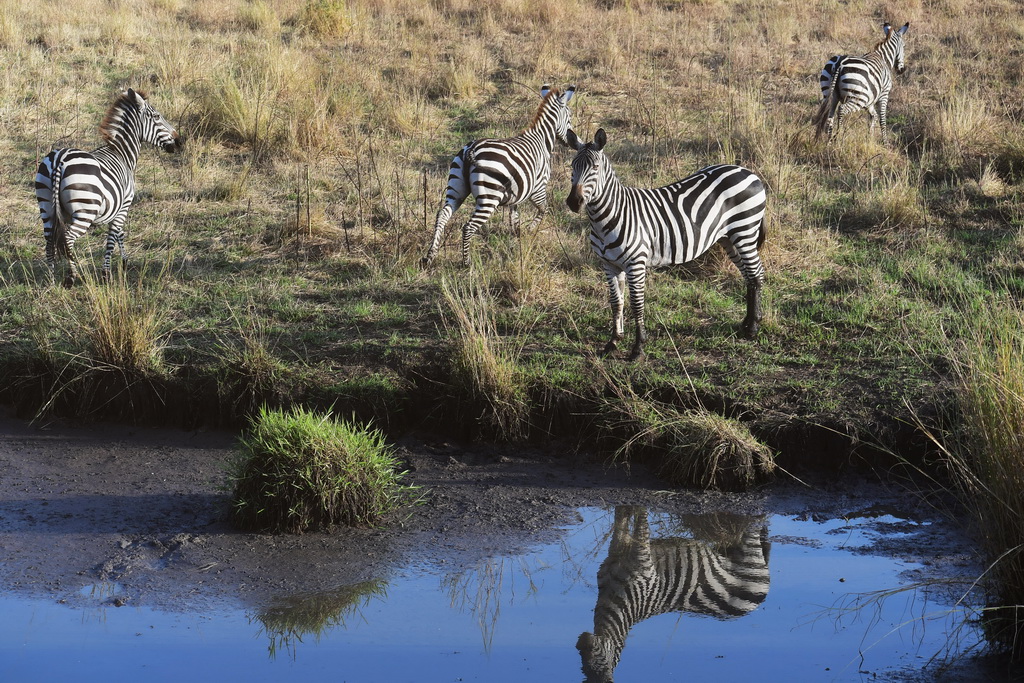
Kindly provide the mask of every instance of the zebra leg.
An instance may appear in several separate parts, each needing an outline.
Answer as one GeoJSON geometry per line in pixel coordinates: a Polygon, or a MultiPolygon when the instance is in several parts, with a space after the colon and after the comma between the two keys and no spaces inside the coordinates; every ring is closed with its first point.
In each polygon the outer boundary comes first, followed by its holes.
{"type": "Polygon", "coordinates": [[[751,339],[755,338],[759,331],[762,317],[761,296],[763,278],[757,278],[752,280],[747,280],[747,288],[746,297],[747,311],[746,316],[741,326],[741,331],[744,337],[751,339]]]}
{"type": "Polygon", "coordinates": [[[644,316],[645,304],[644,300],[646,277],[646,264],[634,264],[629,270],[627,275],[631,308],[635,319],[636,334],[633,348],[628,359],[631,361],[639,359],[644,356],[643,346],[647,339],[644,316]]]}
{"type": "Polygon", "coordinates": [[[64,248],[66,252],[68,263],[68,269],[63,282],[64,286],[69,288],[73,286],[78,275],[78,265],[73,250],[76,237],[72,230],[72,226],[67,226],[64,238],[64,248]]]}
{"type": "Polygon", "coordinates": [[[537,213],[531,222],[528,230],[531,234],[536,231],[545,217],[548,210],[546,191],[546,187],[543,191],[536,194],[531,198],[531,201],[537,209],[537,213]]]}
{"type": "Polygon", "coordinates": [[[42,223],[45,243],[45,261],[50,273],[51,283],[55,282],[56,243],[55,241],[56,215],[55,197],[52,188],[52,182],[49,170],[44,161],[40,166],[35,181],[35,190],[42,223]]]}
{"type": "Polygon", "coordinates": [[[441,244],[445,228],[448,222],[453,214],[461,204],[462,200],[455,202],[446,199],[436,215],[434,232],[431,244],[426,255],[421,260],[421,266],[426,267],[435,259],[441,244]]]}
{"type": "Polygon", "coordinates": [[[469,247],[471,239],[479,229],[490,217],[497,206],[497,201],[489,198],[478,197],[476,207],[469,220],[463,227],[462,246],[462,258],[463,266],[469,266],[469,247]]]}
{"type": "Polygon", "coordinates": [[[86,213],[77,210],[72,216],[70,223],[65,226],[63,238],[69,266],[64,282],[64,286],[69,287],[74,285],[76,278],[80,275],[79,268],[74,252],[74,246],[78,238],[87,232],[97,215],[93,212],[86,213]]]}
{"type": "Polygon", "coordinates": [[[45,247],[45,262],[48,268],[50,275],[51,283],[55,281],[56,245],[56,238],[54,228],[53,216],[48,215],[45,209],[41,205],[41,216],[43,224],[45,247]]]}
{"type": "MultiPolygon", "coordinates": [[[[746,315],[741,325],[741,334],[745,337],[751,339],[755,337],[759,331],[762,318],[761,296],[764,268],[756,248],[749,249],[742,255],[734,244],[728,240],[723,240],[722,244],[731,260],[740,271],[747,283],[746,300],[746,315]]],[[[758,229],[764,230],[763,223],[758,229]]]]}
{"type": "Polygon", "coordinates": [[[602,357],[608,355],[617,348],[617,342],[624,337],[624,322],[623,313],[625,282],[625,272],[617,269],[610,264],[604,264],[604,268],[609,292],[609,303],[612,314],[612,336],[601,353],[602,357]]]}
{"type": "Polygon", "coordinates": [[[111,278],[111,266],[112,256],[115,245],[119,248],[119,252],[122,259],[122,264],[126,264],[127,258],[123,243],[124,234],[123,225],[125,219],[126,213],[121,213],[112,220],[108,229],[102,268],[101,277],[103,281],[109,282],[111,278]]]}
{"type": "Polygon", "coordinates": [[[845,102],[836,108],[834,117],[835,121],[834,126],[830,132],[830,141],[836,136],[838,135],[841,128],[843,119],[851,110],[845,102]]]}
{"type": "Polygon", "coordinates": [[[421,260],[421,266],[426,267],[435,259],[441,244],[445,228],[451,217],[459,208],[470,193],[470,188],[468,182],[468,170],[465,158],[469,146],[467,145],[453,159],[450,165],[449,177],[444,200],[436,215],[434,232],[432,240],[426,255],[421,260]]]}
{"type": "Polygon", "coordinates": [[[880,120],[881,134],[883,144],[888,144],[887,113],[887,94],[879,97],[877,104],[878,110],[878,115],[880,120]]]}

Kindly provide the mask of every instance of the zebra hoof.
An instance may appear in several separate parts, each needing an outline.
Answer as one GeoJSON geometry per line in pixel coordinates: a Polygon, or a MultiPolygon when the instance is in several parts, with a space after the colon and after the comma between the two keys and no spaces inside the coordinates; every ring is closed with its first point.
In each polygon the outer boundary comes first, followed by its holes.
{"type": "Polygon", "coordinates": [[[425,256],[420,259],[420,266],[422,269],[426,269],[430,266],[433,259],[429,256],[425,256]]]}
{"type": "Polygon", "coordinates": [[[743,337],[749,340],[752,340],[757,337],[760,329],[760,324],[756,322],[749,323],[745,322],[741,327],[741,333],[743,337]]]}
{"type": "Polygon", "coordinates": [[[617,345],[616,340],[613,339],[608,342],[600,353],[600,357],[607,357],[613,353],[617,349],[617,345]]]}
{"type": "Polygon", "coordinates": [[[68,274],[70,275],[66,275],[62,283],[65,288],[70,288],[74,286],[75,282],[75,276],[68,274]]]}
{"type": "Polygon", "coordinates": [[[632,362],[644,359],[645,357],[645,353],[641,347],[634,347],[627,359],[628,361],[632,362]]]}

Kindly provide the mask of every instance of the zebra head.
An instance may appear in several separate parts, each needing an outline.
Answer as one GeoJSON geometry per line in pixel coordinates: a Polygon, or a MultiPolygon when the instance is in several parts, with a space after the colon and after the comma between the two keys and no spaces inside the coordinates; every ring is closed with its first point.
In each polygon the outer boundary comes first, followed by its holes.
{"type": "Polygon", "coordinates": [[[567,135],[572,132],[571,121],[571,113],[568,107],[569,102],[575,93],[575,85],[569,85],[564,93],[553,92],[550,85],[546,84],[541,87],[540,95],[545,100],[537,117],[553,117],[553,128],[555,136],[563,145],[570,146],[567,135]]]}
{"type": "Polygon", "coordinates": [[[139,125],[139,139],[161,148],[167,152],[174,152],[179,151],[183,148],[184,140],[175,129],[156,108],[151,105],[143,94],[130,89],[123,96],[133,103],[138,113],[139,125]]]}
{"type": "Polygon", "coordinates": [[[579,636],[576,647],[581,656],[582,664],[581,669],[586,677],[584,683],[613,683],[613,674],[619,660],[613,643],[607,638],[595,635],[589,632],[584,632],[579,636]]]}
{"type": "Polygon", "coordinates": [[[602,151],[607,141],[605,130],[601,128],[596,132],[593,143],[583,143],[571,129],[568,136],[568,145],[578,151],[572,162],[572,184],[566,203],[570,210],[578,212],[598,194],[605,182],[608,172],[608,162],[602,151]]]}
{"type": "Polygon", "coordinates": [[[892,43],[894,52],[892,56],[892,66],[898,74],[902,74],[905,70],[904,53],[905,35],[909,28],[909,21],[893,33],[892,26],[888,23],[883,24],[883,29],[887,41],[892,43]]]}

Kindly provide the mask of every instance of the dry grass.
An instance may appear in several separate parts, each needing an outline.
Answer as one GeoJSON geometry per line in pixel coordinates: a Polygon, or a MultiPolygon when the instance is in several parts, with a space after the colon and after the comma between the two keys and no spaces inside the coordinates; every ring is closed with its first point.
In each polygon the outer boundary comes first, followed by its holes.
{"type": "Polygon", "coordinates": [[[470,399],[485,406],[482,419],[492,424],[498,436],[507,439],[516,439],[525,434],[529,408],[525,400],[525,389],[517,367],[518,350],[513,340],[504,340],[499,336],[494,319],[494,303],[489,293],[481,286],[471,283],[461,283],[442,278],[441,286],[447,309],[443,313],[448,336],[452,346],[452,381],[456,388],[467,394],[470,399]]]}
{"type": "Polygon", "coordinates": [[[608,406],[610,413],[619,415],[615,427],[632,433],[617,453],[621,458],[636,450],[643,450],[643,456],[659,477],[676,486],[692,486],[705,489],[745,490],[772,474],[775,469],[774,455],[770,449],[753,436],[743,423],[711,412],[701,407],[682,411],[653,401],[632,396],[608,406]]]}

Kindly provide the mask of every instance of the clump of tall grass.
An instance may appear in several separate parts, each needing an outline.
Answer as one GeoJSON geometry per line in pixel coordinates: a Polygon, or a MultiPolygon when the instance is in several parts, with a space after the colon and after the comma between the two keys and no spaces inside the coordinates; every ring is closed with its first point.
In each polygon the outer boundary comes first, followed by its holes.
{"type": "MultiPolygon", "coordinates": [[[[110,282],[100,281],[92,270],[82,268],[81,287],[68,291],[54,289],[47,292],[48,310],[32,316],[30,335],[33,344],[28,381],[44,386],[39,414],[45,414],[60,405],[75,414],[88,414],[102,408],[118,413],[133,412],[142,407],[133,404],[144,395],[153,400],[153,387],[170,373],[164,358],[171,327],[159,286],[153,286],[144,268],[134,284],[123,270],[117,268],[110,282]]],[[[153,279],[157,284],[164,280],[165,269],[153,279]]]]}
{"type": "Polygon", "coordinates": [[[951,167],[956,168],[966,160],[970,160],[990,152],[994,143],[999,139],[998,120],[990,113],[987,101],[976,92],[957,91],[944,98],[941,104],[933,110],[925,122],[925,134],[930,144],[930,149],[943,161],[951,167]]]}
{"type": "Polygon", "coordinates": [[[853,195],[853,207],[841,220],[842,225],[850,229],[879,229],[886,230],[897,229],[910,230],[920,228],[926,224],[928,217],[921,190],[921,184],[911,174],[908,168],[883,169],[877,176],[872,172],[866,188],[855,191],[853,195]]]}
{"type": "Polygon", "coordinates": [[[960,424],[945,440],[936,438],[960,501],[970,513],[990,565],[986,575],[986,586],[995,604],[985,610],[986,633],[991,643],[1010,651],[1016,660],[1024,659],[1024,312],[1012,307],[999,310],[998,306],[974,317],[974,325],[952,349],[953,370],[960,424]]]}
{"type": "Polygon", "coordinates": [[[456,387],[467,394],[471,401],[482,404],[484,408],[480,420],[493,428],[499,437],[511,440],[524,436],[527,430],[528,410],[526,390],[516,362],[521,349],[514,349],[498,335],[493,312],[494,304],[490,294],[478,284],[465,284],[452,281],[445,277],[440,282],[446,307],[442,311],[445,328],[451,343],[451,378],[456,387]]]}
{"type": "Polygon", "coordinates": [[[409,501],[413,488],[403,483],[398,461],[381,432],[335,417],[330,412],[321,414],[299,407],[288,410],[264,408],[251,421],[250,429],[240,440],[241,454],[231,465],[229,475],[233,488],[232,522],[241,529],[294,533],[321,530],[335,525],[354,526],[371,526],[380,522],[384,516],[409,501]]]}
{"type": "Polygon", "coordinates": [[[301,33],[308,34],[321,39],[341,38],[353,27],[354,20],[345,0],[307,0],[295,20],[295,26],[301,33]]]}
{"type": "Polygon", "coordinates": [[[281,28],[281,22],[274,8],[262,0],[255,0],[243,4],[239,9],[238,21],[243,28],[259,33],[272,34],[279,32],[281,28]]]}
{"type": "Polygon", "coordinates": [[[268,332],[264,321],[250,311],[249,315],[243,316],[239,311],[232,311],[232,317],[237,334],[220,338],[213,348],[217,366],[217,390],[222,403],[230,404],[235,415],[253,414],[262,405],[279,403],[286,400],[289,366],[275,354],[275,345],[268,332]]]}
{"type": "Polygon", "coordinates": [[[642,451],[642,457],[659,477],[673,485],[698,487],[704,489],[744,490],[775,471],[774,452],[756,438],[742,422],[709,411],[702,406],[680,410],[674,407],[629,394],[609,403],[617,428],[631,434],[617,451],[617,457],[625,457],[636,451],[642,451]]]}
{"type": "MultiPolygon", "coordinates": [[[[114,368],[125,373],[139,376],[159,372],[162,365],[162,355],[167,339],[167,311],[161,304],[158,288],[147,282],[145,268],[135,283],[130,283],[124,269],[117,269],[109,284],[93,276],[82,278],[83,305],[80,334],[85,343],[89,358],[99,365],[114,368]]],[[[158,274],[155,280],[162,281],[164,277],[158,274]]]]}

